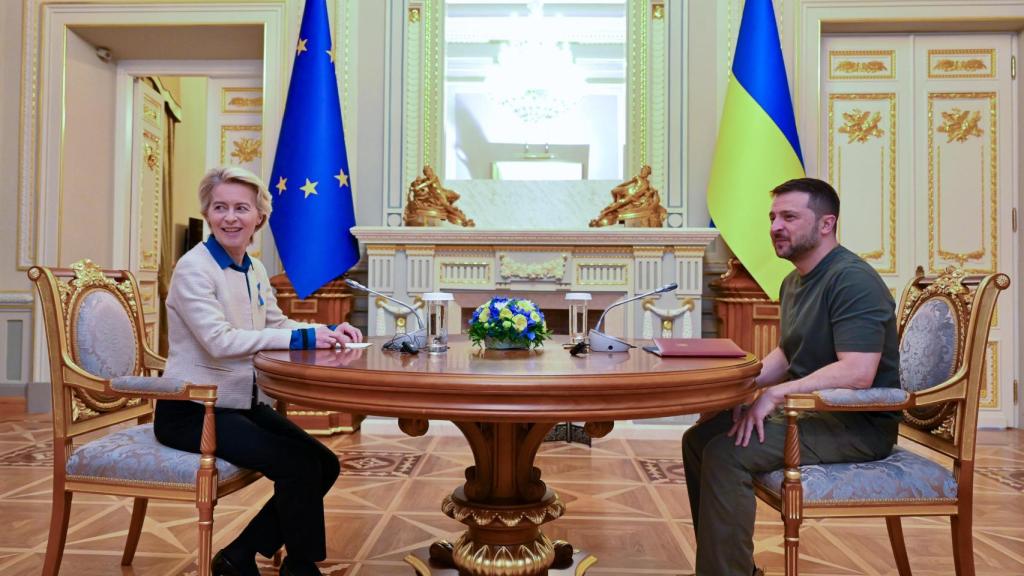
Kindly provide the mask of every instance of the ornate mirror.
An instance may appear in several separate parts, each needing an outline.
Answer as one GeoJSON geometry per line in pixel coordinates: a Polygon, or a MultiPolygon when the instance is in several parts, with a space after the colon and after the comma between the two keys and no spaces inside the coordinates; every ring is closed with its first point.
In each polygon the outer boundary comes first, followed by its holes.
{"type": "MultiPolygon", "coordinates": [[[[668,24],[662,0],[411,0],[408,6],[403,63],[402,185],[408,188],[428,164],[447,187],[459,193],[459,207],[482,228],[585,228],[609,201],[611,188],[639,173],[644,164],[652,165],[651,185],[662,191],[663,203],[681,224],[683,208],[682,196],[674,203],[667,193],[667,66],[668,24]],[[499,208],[514,198],[516,210],[499,208]]],[[[388,208],[385,221],[391,226],[400,224],[395,210],[388,208]]]]}

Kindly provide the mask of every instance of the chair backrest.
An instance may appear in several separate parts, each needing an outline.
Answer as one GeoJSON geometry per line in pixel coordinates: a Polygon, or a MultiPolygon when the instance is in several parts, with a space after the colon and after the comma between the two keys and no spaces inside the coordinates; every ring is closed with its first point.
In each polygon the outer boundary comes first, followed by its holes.
{"type": "Polygon", "coordinates": [[[89,260],[82,260],[66,268],[31,267],[27,273],[39,292],[43,312],[50,369],[55,451],[69,455],[71,439],[78,435],[132,419],[151,417],[152,403],[138,400],[131,400],[112,394],[102,381],[125,375],[142,375],[144,354],[149,351],[144,339],[144,329],[138,284],[128,271],[103,270],[89,260]]]}
{"type": "Polygon", "coordinates": [[[960,268],[950,267],[937,277],[925,277],[920,269],[903,293],[898,310],[900,345],[900,379],[902,388],[923,398],[932,398],[941,402],[904,411],[903,434],[958,460],[973,461],[981,387],[984,380],[986,346],[998,293],[1009,286],[1009,279],[1005,274],[997,273],[984,276],[969,276],[960,268]]]}

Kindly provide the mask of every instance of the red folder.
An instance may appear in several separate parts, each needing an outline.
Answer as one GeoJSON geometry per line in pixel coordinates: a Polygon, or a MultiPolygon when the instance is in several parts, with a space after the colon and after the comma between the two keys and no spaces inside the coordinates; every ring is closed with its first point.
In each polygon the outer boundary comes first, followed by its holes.
{"type": "Polygon", "coordinates": [[[644,349],[663,357],[741,357],[748,354],[728,338],[705,338],[701,339],[669,338],[654,338],[655,346],[645,347],[644,349]]]}

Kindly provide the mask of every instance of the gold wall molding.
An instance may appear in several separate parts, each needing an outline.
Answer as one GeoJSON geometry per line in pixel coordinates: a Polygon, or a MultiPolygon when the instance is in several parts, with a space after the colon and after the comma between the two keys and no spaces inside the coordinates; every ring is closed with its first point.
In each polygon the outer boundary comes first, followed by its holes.
{"type": "MultiPolygon", "coordinates": [[[[850,122],[839,128],[835,129],[835,102],[873,102],[882,101],[888,103],[888,146],[880,145],[880,160],[879,207],[888,206],[888,218],[882,217],[887,226],[881,226],[881,236],[878,249],[858,254],[863,258],[873,262],[872,265],[881,273],[891,274],[896,272],[897,264],[897,182],[896,93],[887,92],[883,93],[829,93],[828,114],[828,177],[842,197],[842,147],[835,144],[834,133],[845,133],[849,135],[848,146],[868,142],[867,135],[863,139],[843,130],[850,122]],[[885,256],[888,251],[888,265],[883,267],[880,261],[885,256]]],[[[876,111],[874,115],[854,107],[851,111],[854,125],[862,116],[870,119],[877,114],[879,120],[867,122],[877,133],[872,135],[877,138],[885,137],[885,130],[880,128],[881,114],[876,111]]],[[[844,119],[849,115],[843,112],[844,119]]]]}
{"type": "MultiPolygon", "coordinates": [[[[934,92],[928,94],[928,263],[929,271],[936,273],[950,263],[955,263],[972,273],[994,273],[998,262],[998,154],[997,131],[997,92],[934,92]],[[988,242],[991,247],[990,252],[986,247],[986,220],[983,207],[980,228],[982,232],[980,248],[966,252],[957,252],[942,249],[941,200],[942,183],[941,178],[942,148],[935,143],[935,136],[942,126],[936,127],[935,102],[956,101],[973,102],[988,101],[989,129],[988,162],[985,157],[986,146],[981,145],[979,157],[981,178],[979,191],[985,192],[985,169],[989,171],[989,189],[988,242]],[[967,266],[968,262],[981,260],[989,255],[989,266],[967,266]],[[936,256],[946,261],[936,263],[936,256]]],[[[946,144],[958,146],[966,142],[967,138],[960,140],[952,137],[946,144]]],[[[984,193],[979,200],[984,203],[984,193]]]]}
{"type": "Polygon", "coordinates": [[[829,52],[829,80],[891,80],[896,78],[896,59],[894,50],[838,50],[829,52]]]}
{"type": "Polygon", "coordinates": [[[981,48],[979,49],[943,49],[929,50],[927,59],[928,77],[932,79],[996,78],[996,49],[981,48]]]}
{"type": "Polygon", "coordinates": [[[240,114],[259,113],[262,111],[263,101],[262,88],[258,87],[224,87],[221,91],[221,112],[227,114],[240,114]]]}
{"type": "MultiPolygon", "coordinates": [[[[669,123],[669,15],[675,4],[649,0],[625,0],[627,17],[626,68],[626,160],[623,172],[635,175],[645,163],[654,167],[652,181],[657,189],[666,190],[664,198],[670,213],[669,226],[680,227],[685,221],[685,201],[679,187],[669,187],[668,150],[671,133],[669,123]]],[[[445,0],[410,0],[400,17],[404,18],[402,66],[402,128],[388,138],[401,138],[400,182],[412,182],[423,165],[431,165],[441,171],[443,162],[445,38],[443,33],[445,0]]],[[[385,193],[387,199],[381,210],[384,225],[399,227],[406,197],[398,186],[390,186],[385,193]]],[[[685,10],[685,3],[681,2],[680,10],[685,10]]]]}

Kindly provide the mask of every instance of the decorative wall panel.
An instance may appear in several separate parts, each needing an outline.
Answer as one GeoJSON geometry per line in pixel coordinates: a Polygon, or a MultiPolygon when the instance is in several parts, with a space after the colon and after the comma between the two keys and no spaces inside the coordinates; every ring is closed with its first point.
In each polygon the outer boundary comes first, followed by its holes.
{"type": "Polygon", "coordinates": [[[245,87],[241,88],[225,87],[221,91],[221,112],[228,114],[261,114],[263,106],[262,87],[245,87]]]}
{"type": "Polygon", "coordinates": [[[897,125],[896,93],[829,93],[828,112],[828,178],[839,194],[842,202],[842,217],[838,230],[840,242],[868,261],[881,273],[895,273],[897,269],[897,125]]]}
{"type": "Polygon", "coordinates": [[[995,92],[930,92],[928,96],[928,160],[928,267],[931,272],[937,272],[949,264],[961,265],[972,273],[996,272],[998,260],[998,185],[997,96],[995,92]]]}
{"type": "Polygon", "coordinates": [[[259,175],[261,167],[263,153],[262,148],[262,127],[258,125],[222,125],[220,139],[220,165],[239,165],[259,175]]]}
{"type": "Polygon", "coordinates": [[[984,48],[981,49],[947,49],[929,50],[927,59],[928,73],[928,78],[952,78],[956,79],[979,78],[996,78],[996,50],[984,48]]]}

